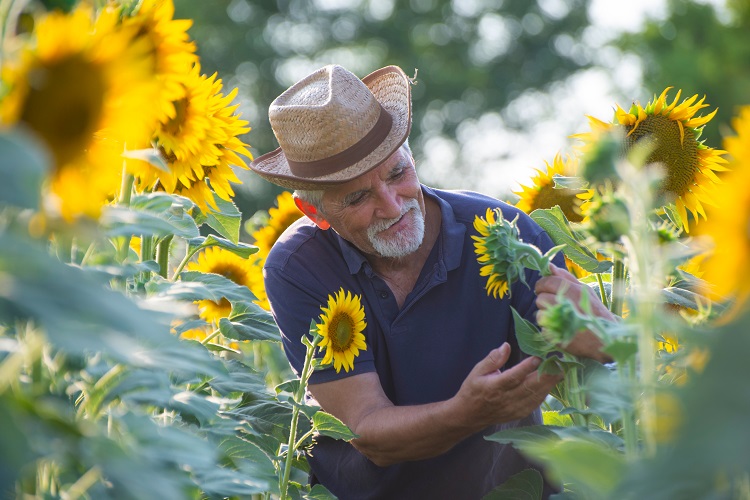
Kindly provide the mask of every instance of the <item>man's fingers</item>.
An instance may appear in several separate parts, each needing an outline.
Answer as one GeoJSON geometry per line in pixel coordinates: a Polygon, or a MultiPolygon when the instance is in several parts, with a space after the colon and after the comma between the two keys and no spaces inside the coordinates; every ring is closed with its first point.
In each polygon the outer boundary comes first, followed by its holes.
{"type": "Polygon", "coordinates": [[[536,370],[541,362],[541,359],[534,357],[525,359],[513,367],[505,371],[498,377],[497,386],[500,390],[510,391],[519,387],[526,381],[528,376],[536,373],[536,370]]]}
{"type": "Polygon", "coordinates": [[[561,278],[572,283],[579,283],[578,279],[571,273],[565,269],[558,267],[551,263],[550,264],[550,269],[553,275],[561,278]]]}
{"type": "Polygon", "coordinates": [[[510,355],[510,346],[507,342],[502,344],[499,348],[493,350],[474,367],[473,371],[480,375],[483,375],[496,372],[505,365],[510,355]]]}

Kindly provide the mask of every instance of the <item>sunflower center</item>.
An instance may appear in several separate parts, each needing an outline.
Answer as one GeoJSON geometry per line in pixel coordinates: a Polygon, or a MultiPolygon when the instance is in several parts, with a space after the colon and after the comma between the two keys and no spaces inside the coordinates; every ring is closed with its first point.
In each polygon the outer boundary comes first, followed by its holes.
{"type": "Polygon", "coordinates": [[[348,314],[342,313],[334,315],[330,322],[329,329],[333,349],[337,351],[344,351],[348,349],[354,338],[354,321],[348,314]]]}
{"type": "Polygon", "coordinates": [[[189,101],[187,97],[180,98],[180,100],[173,102],[175,109],[175,116],[167,121],[163,126],[163,130],[168,134],[175,136],[180,135],[181,130],[185,123],[186,123],[189,105],[189,101]]]}
{"type": "Polygon", "coordinates": [[[246,285],[246,273],[239,269],[231,265],[226,264],[218,266],[216,268],[210,271],[211,272],[221,275],[235,283],[242,285],[246,285]]]}
{"type": "Polygon", "coordinates": [[[22,107],[21,120],[41,136],[50,148],[58,166],[63,166],[83,153],[94,133],[98,130],[104,103],[106,84],[102,69],[79,55],[75,55],[32,70],[29,75],[29,92],[22,107]]]}
{"type": "Polygon", "coordinates": [[[667,116],[657,115],[650,115],[638,125],[637,129],[628,138],[627,147],[629,148],[641,139],[648,136],[652,137],[656,142],[654,152],[648,157],[648,162],[660,162],[666,169],[666,175],[660,188],[662,192],[670,193],[676,196],[684,195],[693,183],[700,164],[700,159],[698,153],[698,142],[692,129],[683,126],[684,139],[681,135],[681,124],[667,116]]]}
{"type": "Polygon", "coordinates": [[[570,222],[581,222],[583,217],[578,209],[579,201],[576,195],[582,193],[582,190],[565,189],[558,189],[554,188],[554,184],[548,184],[541,187],[534,198],[532,205],[531,210],[540,209],[548,209],[558,205],[570,222]]]}

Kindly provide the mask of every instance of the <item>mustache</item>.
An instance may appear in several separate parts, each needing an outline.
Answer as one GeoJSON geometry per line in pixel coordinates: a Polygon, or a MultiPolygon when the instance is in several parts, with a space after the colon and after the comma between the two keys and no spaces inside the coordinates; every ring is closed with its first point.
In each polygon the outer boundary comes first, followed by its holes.
{"type": "Polygon", "coordinates": [[[399,221],[407,213],[412,209],[419,210],[419,204],[417,200],[412,198],[403,204],[401,208],[401,212],[399,216],[391,219],[387,219],[379,221],[371,225],[368,229],[368,233],[371,235],[375,235],[386,230],[399,221]]]}

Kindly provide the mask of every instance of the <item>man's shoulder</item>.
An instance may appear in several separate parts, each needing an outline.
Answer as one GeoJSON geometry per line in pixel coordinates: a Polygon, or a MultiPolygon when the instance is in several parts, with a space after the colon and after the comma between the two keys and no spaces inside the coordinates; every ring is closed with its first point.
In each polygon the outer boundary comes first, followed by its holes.
{"type": "Polygon", "coordinates": [[[505,219],[512,220],[517,216],[523,218],[527,218],[526,214],[514,206],[506,202],[485,194],[474,191],[466,190],[447,190],[431,188],[435,195],[442,199],[452,207],[456,220],[473,222],[475,215],[484,216],[488,207],[491,209],[499,208],[502,212],[505,219]]]}
{"type": "Polygon", "coordinates": [[[270,250],[266,260],[266,266],[284,268],[289,261],[303,249],[306,251],[314,250],[316,240],[320,238],[324,232],[317,228],[317,226],[305,217],[301,217],[286,229],[279,237],[270,250]]]}

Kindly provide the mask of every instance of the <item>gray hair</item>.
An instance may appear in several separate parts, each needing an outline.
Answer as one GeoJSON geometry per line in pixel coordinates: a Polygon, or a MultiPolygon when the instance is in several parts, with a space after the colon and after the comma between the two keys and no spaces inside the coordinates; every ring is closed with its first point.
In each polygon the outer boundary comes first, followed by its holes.
{"type": "MultiPolygon", "coordinates": [[[[305,190],[299,189],[294,191],[294,195],[303,201],[310,204],[322,213],[322,205],[324,190],[305,190]]],[[[410,157],[413,157],[411,149],[407,138],[401,146],[406,151],[410,157]]]]}

